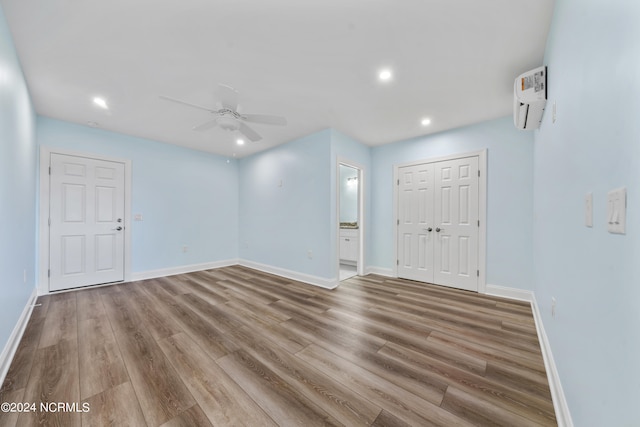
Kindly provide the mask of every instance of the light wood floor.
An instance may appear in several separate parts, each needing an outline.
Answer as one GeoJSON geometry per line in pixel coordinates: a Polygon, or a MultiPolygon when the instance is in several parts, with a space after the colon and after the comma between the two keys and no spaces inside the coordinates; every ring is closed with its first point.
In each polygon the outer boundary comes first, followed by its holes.
{"type": "Polygon", "coordinates": [[[294,426],[333,425],[415,426],[434,425],[556,425],[556,421],[532,314],[528,304],[413,282],[372,275],[343,281],[337,290],[324,290],[242,267],[233,267],[40,297],[0,393],[0,402],[42,402],[89,403],[89,412],[0,413],[0,425],[121,426],[273,425],[294,426]]]}

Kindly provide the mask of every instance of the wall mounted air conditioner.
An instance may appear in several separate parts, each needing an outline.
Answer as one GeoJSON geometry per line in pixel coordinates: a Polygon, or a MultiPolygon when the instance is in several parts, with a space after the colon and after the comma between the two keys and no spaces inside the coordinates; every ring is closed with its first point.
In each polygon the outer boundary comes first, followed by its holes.
{"type": "Polygon", "coordinates": [[[539,128],[547,98],[547,67],[543,66],[520,75],[514,82],[514,123],[517,128],[523,130],[531,130],[539,128]]]}

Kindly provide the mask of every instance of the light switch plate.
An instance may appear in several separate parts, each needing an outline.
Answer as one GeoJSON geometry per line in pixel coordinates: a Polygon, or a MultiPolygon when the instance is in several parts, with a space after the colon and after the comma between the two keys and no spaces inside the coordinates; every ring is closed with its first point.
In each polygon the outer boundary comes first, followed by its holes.
{"type": "Polygon", "coordinates": [[[609,191],[607,198],[607,225],[609,233],[618,234],[625,234],[626,226],[626,188],[620,188],[609,191]]]}
{"type": "Polygon", "coordinates": [[[593,227],[593,195],[592,193],[588,193],[585,197],[585,226],[588,227],[593,227]]]}

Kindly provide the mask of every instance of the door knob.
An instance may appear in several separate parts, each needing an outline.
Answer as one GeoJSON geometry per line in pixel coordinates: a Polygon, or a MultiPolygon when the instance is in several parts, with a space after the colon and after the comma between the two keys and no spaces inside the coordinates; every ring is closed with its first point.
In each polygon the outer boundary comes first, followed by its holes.
{"type": "Polygon", "coordinates": [[[435,230],[436,232],[440,232],[441,230],[438,226],[435,230]]]}
{"type": "Polygon", "coordinates": [[[124,228],[123,227],[119,226],[116,228],[111,230],[120,231],[124,228]]]}
{"type": "Polygon", "coordinates": [[[432,228],[430,227],[424,229],[427,231],[430,232],[432,231],[432,228]]]}

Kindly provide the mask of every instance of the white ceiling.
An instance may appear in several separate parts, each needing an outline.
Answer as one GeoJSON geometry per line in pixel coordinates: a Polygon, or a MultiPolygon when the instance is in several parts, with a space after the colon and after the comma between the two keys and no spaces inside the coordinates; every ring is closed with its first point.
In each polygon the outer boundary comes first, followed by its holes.
{"type": "Polygon", "coordinates": [[[517,75],[542,64],[554,0],[131,0],[1,0],[38,114],[75,123],[97,122],[100,128],[229,156],[242,157],[331,126],[371,147],[512,114],[512,84],[517,75]],[[232,134],[216,128],[200,133],[190,128],[209,119],[209,113],[159,99],[160,94],[215,108],[214,92],[219,82],[238,89],[242,112],[281,115],[289,119],[286,127],[251,125],[265,139],[238,147],[232,134]],[[385,66],[393,69],[393,80],[385,84],[378,83],[377,72],[385,66]],[[111,108],[107,112],[91,104],[96,94],[105,98],[111,108]],[[431,127],[420,126],[422,117],[432,118],[431,127]]]}

